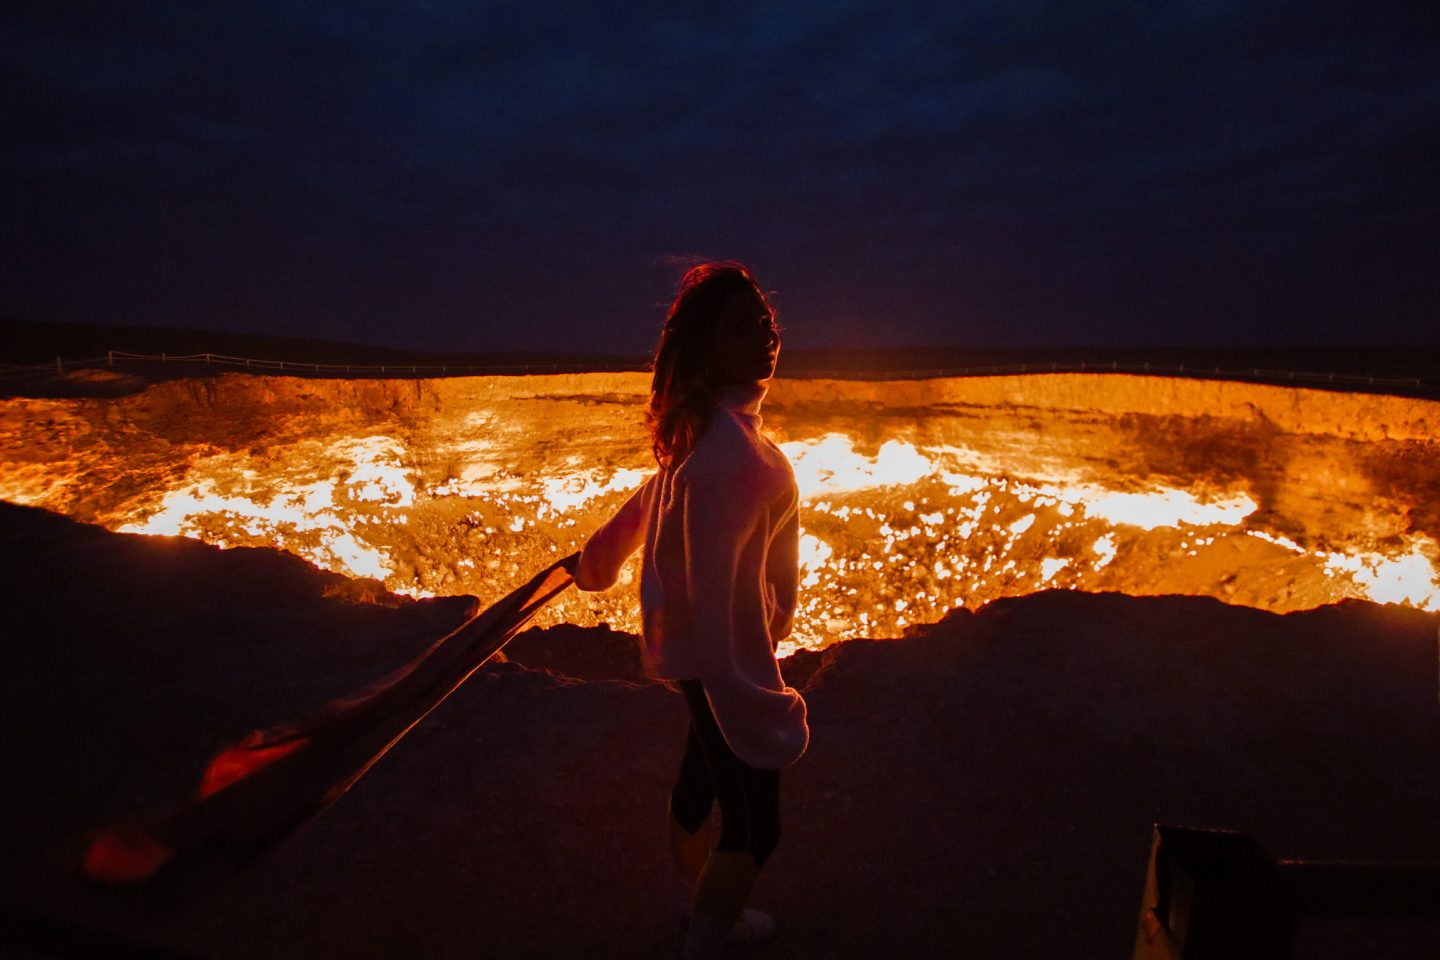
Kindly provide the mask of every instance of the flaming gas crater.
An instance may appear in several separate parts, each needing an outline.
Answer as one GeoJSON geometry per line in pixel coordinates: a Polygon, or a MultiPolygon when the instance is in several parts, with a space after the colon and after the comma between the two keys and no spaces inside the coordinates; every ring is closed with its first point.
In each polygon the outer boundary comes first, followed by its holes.
{"type": "MultiPolygon", "coordinates": [[[[898,636],[908,625],[936,620],[952,608],[1048,589],[1203,595],[1283,613],[1354,597],[1440,611],[1434,491],[1440,488],[1440,447],[1433,443],[1440,403],[1276,388],[1130,377],[1042,377],[900,382],[776,381],[765,404],[766,428],[792,462],[802,498],[802,594],[791,649],[857,636],[898,636]]],[[[0,495],[132,533],[183,535],[223,546],[276,546],[335,572],[383,581],[390,590],[417,596],[466,593],[493,600],[540,566],[575,549],[653,470],[641,424],[643,374],[594,374],[417,382],[310,381],[233,377],[192,385],[163,384],[124,400],[9,401],[0,495]]],[[[609,623],[636,632],[636,557],[615,589],[601,594],[564,593],[539,622],[609,623]]]]}

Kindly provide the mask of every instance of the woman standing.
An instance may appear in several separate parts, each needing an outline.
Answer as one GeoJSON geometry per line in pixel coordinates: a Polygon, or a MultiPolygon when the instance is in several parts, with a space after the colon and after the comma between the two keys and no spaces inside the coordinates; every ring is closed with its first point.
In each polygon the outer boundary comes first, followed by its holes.
{"type": "Polygon", "coordinates": [[[593,591],[612,587],[625,560],[641,547],[642,660],[648,676],[675,682],[691,710],[687,743],[668,811],[671,848],[678,869],[694,890],[684,956],[714,957],[726,941],[758,942],[774,936],[774,919],[745,905],[757,874],[779,840],[779,771],[799,759],[809,742],[805,703],[798,692],[784,684],[775,656],[776,644],[790,633],[798,579],[798,495],[789,462],[762,432],[759,408],[774,372],[780,343],[772,308],[747,269],[735,263],[705,263],[685,273],[655,350],[647,421],[659,470],[587,541],[574,571],[577,587],[593,591]],[[705,826],[715,805],[721,814],[718,842],[710,850],[705,826]]]}

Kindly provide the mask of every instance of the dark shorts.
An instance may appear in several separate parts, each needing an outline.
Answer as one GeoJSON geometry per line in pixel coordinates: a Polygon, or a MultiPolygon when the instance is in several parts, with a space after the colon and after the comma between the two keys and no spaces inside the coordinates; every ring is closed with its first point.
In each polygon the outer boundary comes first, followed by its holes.
{"type": "Polygon", "coordinates": [[[780,832],[779,807],[779,771],[749,767],[734,754],[721,733],[699,680],[683,680],[676,682],[689,707],[691,717],[683,758],[671,801],[672,814],[682,827],[692,834],[701,828],[715,803],[720,806],[721,828],[716,850],[750,850],[758,866],[767,860],[778,843],[780,832]]]}

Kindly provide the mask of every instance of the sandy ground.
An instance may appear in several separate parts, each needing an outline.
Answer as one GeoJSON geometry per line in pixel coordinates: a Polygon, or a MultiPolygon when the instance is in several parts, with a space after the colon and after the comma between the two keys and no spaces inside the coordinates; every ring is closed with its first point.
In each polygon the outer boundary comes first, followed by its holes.
{"type": "MultiPolygon", "coordinates": [[[[0,504],[5,629],[0,646],[0,772],[6,815],[0,829],[0,893],[10,928],[0,954],[41,957],[61,952],[18,945],[15,921],[51,922],[49,944],[89,927],[197,958],[668,956],[678,951],[680,897],[663,844],[665,798],[684,735],[684,705],[668,688],[637,682],[633,639],[610,631],[560,627],[517,637],[505,662],[478,673],[336,804],[237,875],[161,890],[119,893],[88,887],[73,875],[76,844],[89,828],[186,797],[216,747],[362,685],[415,653],[461,616],[463,600],[363,602],[365,590],[272,550],[220,550],[185,540],[115,535],[34,510],[0,504]]],[[[963,956],[994,958],[1129,956],[1155,820],[1246,830],[1279,858],[1440,860],[1440,715],[1436,686],[1436,616],[1356,602],[1283,617],[1197,598],[1143,598],[1058,592],[999,602],[894,640],[857,640],[785,664],[811,705],[812,749],[783,779],[784,838],[754,897],[781,920],[780,939],[746,954],[756,958],[963,956]]],[[[1440,956],[1440,924],[1307,920],[1297,958],[1440,956]]]]}

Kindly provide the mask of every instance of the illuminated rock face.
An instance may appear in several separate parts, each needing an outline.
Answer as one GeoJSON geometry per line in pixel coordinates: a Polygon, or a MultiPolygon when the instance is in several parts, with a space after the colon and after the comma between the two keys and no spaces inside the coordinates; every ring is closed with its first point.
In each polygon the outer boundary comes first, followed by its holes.
{"type": "MultiPolygon", "coordinates": [[[[1282,612],[1358,596],[1440,610],[1440,443],[1440,402],[1167,378],[1067,375],[884,382],[774,381],[764,407],[765,428],[791,458],[802,493],[804,586],[795,642],[814,647],[844,636],[894,636],[908,624],[935,620],[950,608],[1050,588],[1203,595],[1282,612]]],[[[238,376],[165,383],[119,400],[10,400],[0,407],[0,496],[124,531],[182,534],[224,545],[278,545],[329,569],[382,580],[393,590],[418,594],[472,593],[490,600],[538,566],[574,549],[654,468],[643,426],[646,374],[597,374],[414,381],[328,381],[238,376]]],[[[544,619],[636,629],[634,560],[617,588],[604,594],[567,593],[544,619]]]]}

